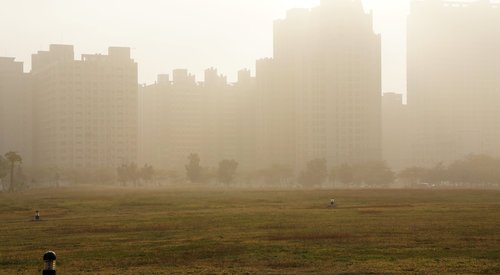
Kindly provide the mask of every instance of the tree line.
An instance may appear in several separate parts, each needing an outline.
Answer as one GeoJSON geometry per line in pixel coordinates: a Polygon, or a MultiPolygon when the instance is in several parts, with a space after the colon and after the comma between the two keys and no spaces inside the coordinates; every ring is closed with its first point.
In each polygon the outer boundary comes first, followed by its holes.
{"type": "Polygon", "coordinates": [[[411,167],[400,172],[398,176],[401,181],[409,185],[417,186],[421,185],[440,186],[473,186],[477,187],[500,186],[500,159],[486,155],[470,155],[463,159],[455,161],[447,165],[440,163],[431,168],[419,167],[411,167]]]}
{"type": "MultiPolygon", "coordinates": [[[[468,186],[484,187],[500,185],[500,159],[484,155],[471,155],[463,159],[447,164],[439,164],[433,167],[410,167],[396,174],[384,161],[370,161],[355,163],[344,163],[329,168],[326,159],[313,159],[306,163],[302,170],[295,172],[293,168],[285,165],[275,164],[267,168],[254,171],[238,171],[239,164],[236,160],[230,159],[221,160],[215,168],[203,167],[199,154],[191,154],[187,157],[184,175],[178,171],[161,171],[147,164],[141,167],[135,163],[124,163],[117,167],[115,171],[103,169],[88,172],[77,170],[65,171],[63,179],[76,183],[106,183],[113,184],[117,182],[122,186],[129,186],[160,185],[165,182],[185,184],[186,180],[195,184],[204,184],[217,183],[227,186],[235,184],[251,186],[270,187],[302,187],[306,188],[327,187],[390,187],[396,182],[409,187],[468,186]]],[[[25,189],[27,185],[26,178],[22,169],[22,157],[15,152],[9,152],[0,157],[0,180],[2,184],[2,190],[12,192],[25,189]]],[[[51,176],[55,186],[59,186],[60,175],[58,171],[48,172],[51,176]]]]}
{"type": "Polygon", "coordinates": [[[314,159],[306,163],[305,167],[296,174],[292,168],[285,165],[275,164],[270,167],[252,172],[237,174],[238,163],[234,160],[224,160],[220,162],[215,174],[200,165],[200,157],[196,154],[190,154],[186,168],[187,178],[192,182],[208,182],[215,178],[218,182],[226,184],[234,183],[237,177],[241,184],[261,183],[267,186],[299,186],[310,188],[325,186],[334,187],[378,187],[383,188],[393,186],[396,182],[407,187],[470,186],[477,187],[500,186],[500,158],[483,155],[470,155],[460,160],[455,161],[447,165],[439,164],[431,168],[421,167],[410,167],[398,173],[394,172],[384,161],[369,161],[354,163],[345,163],[329,168],[325,159],[314,159]]]}
{"type": "MultiPolygon", "coordinates": [[[[243,173],[239,175],[241,183],[262,183],[268,186],[287,186],[296,185],[306,187],[319,187],[329,183],[330,185],[339,184],[355,187],[372,186],[386,187],[393,183],[395,179],[395,175],[385,162],[379,161],[366,162],[354,164],[344,164],[328,169],[326,159],[315,159],[308,162],[303,170],[296,175],[293,169],[285,165],[275,164],[270,167],[253,172],[247,173],[243,173]]],[[[187,178],[192,182],[200,183],[209,181],[215,178],[219,183],[228,184],[234,183],[237,175],[238,162],[234,160],[221,160],[215,174],[211,174],[209,170],[200,165],[200,157],[196,154],[191,154],[188,158],[188,164],[185,166],[187,178]]]]}

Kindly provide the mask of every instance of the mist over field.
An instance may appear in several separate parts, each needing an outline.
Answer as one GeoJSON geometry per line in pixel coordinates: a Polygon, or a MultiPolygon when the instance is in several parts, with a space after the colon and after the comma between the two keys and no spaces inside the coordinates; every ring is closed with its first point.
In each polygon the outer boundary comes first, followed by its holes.
{"type": "Polygon", "coordinates": [[[0,274],[56,274],[55,256],[64,274],[276,273],[280,274],[369,273],[500,273],[498,248],[500,165],[500,1],[381,0],[251,0],[44,1],[22,0],[5,3],[0,13],[0,218],[4,227],[0,239],[0,274]]]}

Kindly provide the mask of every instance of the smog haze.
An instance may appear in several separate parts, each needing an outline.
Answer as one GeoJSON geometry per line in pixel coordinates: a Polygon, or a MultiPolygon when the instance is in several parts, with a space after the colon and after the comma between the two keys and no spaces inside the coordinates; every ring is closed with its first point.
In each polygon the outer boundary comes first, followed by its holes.
{"type": "MultiPolygon", "coordinates": [[[[319,0],[170,0],[123,1],[115,0],[106,1],[92,0],[52,0],[42,1],[21,0],[17,1],[6,1],[0,12],[0,31],[3,35],[0,51],[1,56],[15,56],[29,68],[30,54],[51,44],[75,44],[77,54],[85,53],[104,52],[108,46],[127,46],[133,48],[132,54],[141,66],[139,77],[140,83],[150,83],[155,80],[158,73],[167,73],[176,68],[188,68],[202,81],[204,69],[214,66],[235,82],[237,69],[248,68],[254,70],[256,58],[272,57],[273,39],[272,25],[274,20],[285,17],[286,11],[293,8],[311,8],[319,4],[319,0]]],[[[409,7],[409,0],[363,0],[366,12],[373,11],[375,32],[383,33],[384,69],[384,91],[403,93],[406,91],[405,58],[405,20],[409,7]]]]}

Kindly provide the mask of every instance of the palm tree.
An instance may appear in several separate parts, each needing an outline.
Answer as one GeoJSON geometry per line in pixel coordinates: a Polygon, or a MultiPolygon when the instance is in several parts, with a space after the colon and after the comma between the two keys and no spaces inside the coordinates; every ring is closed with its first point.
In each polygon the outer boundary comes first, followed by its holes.
{"type": "Polygon", "coordinates": [[[8,175],[9,171],[8,162],[4,157],[0,155],[0,180],[2,183],[2,191],[6,191],[4,178],[8,175]]]}
{"type": "Polygon", "coordinates": [[[15,164],[18,163],[22,163],[22,158],[20,155],[15,152],[12,151],[5,154],[5,158],[9,161],[11,165],[10,170],[10,183],[9,192],[13,192],[14,190],[14,172],[15,164]]]}

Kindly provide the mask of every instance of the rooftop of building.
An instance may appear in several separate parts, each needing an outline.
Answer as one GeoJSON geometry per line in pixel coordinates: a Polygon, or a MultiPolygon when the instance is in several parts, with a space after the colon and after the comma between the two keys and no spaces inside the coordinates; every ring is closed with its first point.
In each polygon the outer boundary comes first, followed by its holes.
{"type": "Polygon", "coordinates": [[[15,58],[11,57],[0,57],[0,73],[23,73],[23,62],[15,61],[15,58]]]}

